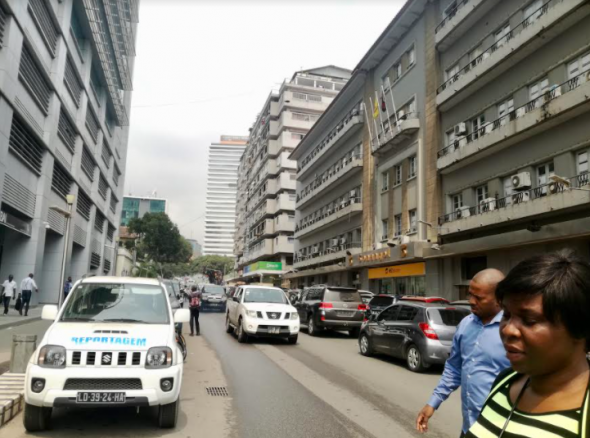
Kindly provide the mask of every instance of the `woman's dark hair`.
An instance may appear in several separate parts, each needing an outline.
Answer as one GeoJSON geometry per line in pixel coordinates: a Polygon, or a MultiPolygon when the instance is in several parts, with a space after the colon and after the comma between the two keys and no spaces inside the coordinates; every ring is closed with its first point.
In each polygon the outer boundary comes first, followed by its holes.
{"type": "Polygon", "coordinates": [[[570,251],[566,250],[553,253],[538,255],[525,260],[521,262],[511,270],[504,280],[499,283],[496,290],[496,297],[501,304],[505,298],[512,296],[528,296],[543,295],[543,311],[546,318],[553,323],[559,322],[563,324],[573,338],[590,340],[590,264],[570,251]]]}

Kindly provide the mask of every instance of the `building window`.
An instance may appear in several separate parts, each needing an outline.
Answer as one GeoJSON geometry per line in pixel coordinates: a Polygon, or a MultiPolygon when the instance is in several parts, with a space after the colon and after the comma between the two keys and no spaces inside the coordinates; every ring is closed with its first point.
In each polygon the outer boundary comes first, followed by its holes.
{"type": "Polygon", "coordinates": [[[454,77],[458,74],[459,70],[459,66],[460,65],[456,64],[455,65],[451,67],[445,71],[445,81],[447,81],[454,77]]]}
{"type": "Polygon", "coordinates": [[[34,23],[41,34],[44,44],[46,45],[52,56],[55,56],[57,43],[59,35],[58,30],[53,19],[52,12],[50,12],[50,3],[44,0],[29,0],[29,11],[33,18],[34,23]]]}
{"type": "Polygon", "coordinates": [[[524,16],[526,20],[525,22],[527,26],[535,22],[542,14],[543,0],[535,0],[524,9],[524,16]]]}
{"type": "MultiPolygon", "coordinates": [[[[100,99],[102,95],[102,91],[101,82],[97,70],[93,67],[91,70],[90,83],[90,87],[92,90],[96,100],[99,106],[101,105],[100,99]]],[[[93,64],[98,63],[99,60],[93,59],[93,64]]]]}
{"type": "Polygon", "coordinates": [[[97,142],[100,128],[99,126],[99,122],[96,116],[88,105],[86,115],[86,126],[94,141],[97,142]]]}
{"type": "Polygon", "coordinates": [[[476,274],[485,269],[487,269],[487,256],[479,256],[477,257],[473,257],[463,258],[461,261],[462,278],[466,280],[471,280],[476,274]]]}
{"type": "Polygon", "coordinates": [[[394,167],[394,183],[396,187],[402,183],[402,167],[401,165],[397,165],[395,166],[394,167]]]}
{"type": "Polygon", "coordinates": [[[473,119],[472,122],[472,139],[474,140],[478,138],[479,136],[483,134],[483,130],[485,123],[485,116],[486,115],[482,114],[473,119]]]}
{"type": "Polygon", "coordinates": [[[472,50],[468,55],[469,62],[471,62],[476,61],[478,57],[482,54],[482,48],[480,44],[479,46],[472,50]]]}
{"type": "Polygon", "coordinates": [[[7,17],[7,15],[5,10],[1,5],[0,8],[0,50],[4,45],[4,37],[6,29],[7,17]]]}
{"type": "Polygon", "coordinates": [[[66,59],[65,71],[64,76],[64,83],[68,91],[72,97],[76,106],[79,107],[83,88],[82,82],[78,76],[76,69],[72,61],[69,56],[66,59]]]}
{"type": "Polygon", "coordinates": [[[70,194],[70,191],[73,181],[66,171],[61,168],[55,161],[54,163],[53,174],[52,179],[51,188],[58,194],[65,199],[68,194],[70,194]]]}
{"type": "Polygon", "coordinates": [[[579,175],[588,173],[588,152],[586,151],[582,151],[584,152],[579,152],[577,156],[577,174],[580,174],[579,175]]]}
{"type": "Polygon", "coordinates": [[[446,146],[450,146],[454,144],[456,139],[456,137],[454,127],[446,132],[446,146]]]}
{"type": "Polygon", "coordinates": [[[514,100],[511,98],[503,102],[497,106],[498,112],[498,118],[502,118],[500,122],[502,126],[503,125],[507,122],[508,118],[504,116],[506,116],[513,112],[514,110],[514,100]]]}
{"type": "Polygon", "coordinates": [[[463,206],[462,194],[455,194],[457,195],[452,195],[451,199],[452,203],[452,211],[456,211],[462,208],[463,206]]]}
{"type": "Polygon", "coordinates": [[[382,192],[387,191],[389,188],[389,171],[386,171],[381,173],[381,188],[382,192]]]}
{"type": "Polygon", "coordinates": [[[58,125],[58,135],[65,145],[70,151],[73,155],[75,152],[75,145],[77,137],[77,133],[74,127],[74,125],[66,114],[63,108],[61,108],[60,113],[58,125]]]}
{"type": "Polygon", "coordinates": [[[85,195],[83,191],[78,191],[76,211],[87,220],[89,220],[91,212],[92,202],[89,197],[85,195]]]}
{"type": "Polygon", "coordinates": [[[411,66],[415,63],[416,59],[415,49],[413,46],[408,52],[408,62],[409,66],[411,66]]]}
{"type": "Polygon", "coordinates": [[[410,179],[416,177],[417,171],[417,156],[413,156],[409,158],[409,165],[408,178],[410,179]]]}
{"type": "Polygon", "coordinates": [[[36,173],[40,175],[41,173],[44,152],[45,148],[42,142],[37,139],[30,131],[27,125],[15,113],[13,116],[11,131],[9,141],[9,150],[19,158],[36,173]]]}
{"type": "Polygon", "coordinates": [[[529,100],[532,101],[543,95],[548,91],[549,81],[547,78],[545,78],[529,86],[529,100]]]}
{"type": "Polygon", "coordinates": [[[549,177],[555,175],[554,168],[554,162],[549,162],[537,167],[538,185],[541,189],[539,195],[540,196],[545,196],[547,193],[547,186],[549,182],[549,177]]]}
{"type": "Polygon", "coordinates": [[[382,219],[382,229],[381,240],[383,241],[387,240],[388,236],[388,219],[384,219],[383,221],[382,219]]]}
{"type": "Polygon", "coordinates": [[[121,176],[120,172],[116,166],[115,166],[112,177],[114,182],[115,186],[118,186],[119,182],[120,174],[121,176]]]}
{"type": "Polygon", "coordinates": [[[590,70],[590,53],[586,53],[568,64],[568,79],[571,79],[577,76],[586,71],[590,70]]]}
{"type": "Polygon", "coordinates": [[[114,195],[113,191],[112,193],[111,191],[110,205],[110,209],[113,213],[114,214],[116,213],[116,209],[117,207],[118,201],[114,195]]]}
{"type": "Polygon", "coordinates": [[[36,103],[45,114],[48,114],[51,95],[52,95],[52,89],[43,73],[41,73],[42,68],[40,66],[36,61],[34,56],[26,44],[23,44],[19,69],[19,79],[24,84],[36,103]]]}
{"type": "Polygon", "coordinates": [[[402,235],[402,216],[403,215],[399,214],[394,217],[395,223],[395,228],[394,232],[396,237],[398,237],[402,235]]]}
{"type": "Polygon", "coordinates": [[[507,205],[511,204],[512,200],[513,187],[512,178],[513,177],[505,177],[503,183],[503,188],[504,192],[505,202],[507,205]]]}
{"type": "Polygon", "coordinates": [[[415,233],[417,230],[417,211],[418,210],[414,209],[409,211],[409,229],[410,233],[415,233]]]}
{"type": "Polygon", "coordinates": [[[91,181],[94,181],[94,174],[95,164],[93,159],[90,153],[84,148],[82,153],[81,162],[81,168],[91,181]]]}
{"type": "Polygon", "coordinates": [[[102,174],[99,175],[98,192],[103,199],[106,200],[107,196],[108,188],[108,184],[106,180],[102,174]]]}
{"type": "Polygon", "coordinates": [[[110,167],[110,160],[112,155],[106,141],[105,142],[103,138],[102,150],[101,155],[102,159],[105,164],[107,169],[111,168],[110,167]]]}
{"type": "Polygon", "coordinates": [[[495,37],[495,46],[494,46],[496,49],[502,46],[507,42],[510,37],[509,36],[511,31],[510,24],[506,24],[497,31],[496,31],[494,35],[495,37]]]}
{"type": "Polygon", "coordinates": [[[479,204],[489,197],[488,194],[488,189],[487,184],[483,185],[476,188],[476,200],[477,204],[479,204]]]}

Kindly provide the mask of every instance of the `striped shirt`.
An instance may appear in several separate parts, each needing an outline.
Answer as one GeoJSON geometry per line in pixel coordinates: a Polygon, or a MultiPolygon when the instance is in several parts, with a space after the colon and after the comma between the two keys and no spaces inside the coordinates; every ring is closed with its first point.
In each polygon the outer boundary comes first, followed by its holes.
{"type": "MultiPolygon", "coordinates": [[[[582,407],[577,409],[558,411],[540,414],[528,413],[515,409],[511,419],[504,433],[503,438],[576,438],[586,436],[582,432],[582,407]]],[[[498,385],[495,385],[476,422],[465,436],[467,438],[498,438],[514,405],[509,396],[510,385],[521,375],[513,372],[498,385]]],[[[588,389],[582,406],[586,406],[588,399],[588,389]]]]}

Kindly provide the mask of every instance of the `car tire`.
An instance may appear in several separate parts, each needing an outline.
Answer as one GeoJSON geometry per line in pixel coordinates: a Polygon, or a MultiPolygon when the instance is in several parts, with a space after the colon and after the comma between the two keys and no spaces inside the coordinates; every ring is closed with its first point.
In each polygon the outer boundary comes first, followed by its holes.
{"type": "Polygon", "coordinates": [[[371,340],[370,339],[365,332],[360,336],[359,341],[359,349],[361,354],[368,357],[373,355],[374,353],[371,340]]]}
{"type": "Polygon", "coordinates": [[[348,331],[350,337],[357,338],[358,338],[360,334],[360,330],[359,328],[355,328],[348,331]]]}
{"type": "Polygon", "coordinates": [[[307,322],[307,329],[308,335],[312,336],[316,336],[318,335],[318,331],[313,320],[313,316],[311,315],[310,315],[307,322]]]}
{"type": "Polygon", "coordinates": [[[246,343],[248,340],[248,335],[244,332],[241,318],[238,322],[237,333],[237,339],[239,343],[246,343]]]}
{"type": "Polygon", "coordinates": [[[28,432],[38,432],[43,431],[49,428],[51,417],[52,412],[52,408],[40,407],[25,403],[25,406],[23,418],[23,424],[25,428],[28,432]]]}
{"type": "Polygon", "coordinates": [[[406,360],[408,368],[412,371],[419,373],[425,371],[429,367],[424,361],[422,354],[417,346],[412,344],[407,348],[406,355],[406,360]]]}
{"type": "Polygon", "coordinates": [[[231,333],[233,332],[233,328],[230,323],[229,316],[229,314],[226,314],[226,319],[225,326],[226,333],[231,333]]]}
{"type": "Polygon", "coordinates": [[[288,338],[288,343],[292,345],[298,344],[297,343],[298,339],[298,335],[296,335],[288,338]]]}
{"type": "Polygon", "coordinates": [[[168,428],[168,429],[176,427],[179,412],[180,408],[180,399],[178,399],[174,402],[169,404],[159,406],[158,419],[158,426],[161,428],[168,428]]]}

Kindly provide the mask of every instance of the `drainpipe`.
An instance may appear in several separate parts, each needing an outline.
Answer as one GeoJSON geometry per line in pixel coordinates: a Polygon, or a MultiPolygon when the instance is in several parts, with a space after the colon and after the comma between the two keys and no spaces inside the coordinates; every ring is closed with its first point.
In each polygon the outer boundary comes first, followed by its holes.
{"type": "Polygon", "coordinates": [[[418,213],[417,215],[418,241],[427,241],[427,233],[425,219],[425,181],[426,173],[424,168],[425,164],[424,153],[424,145],[421,137],[418,141],[417,152],[417,164],[418,168],[417,189],[417,197],[418,213]]]}

